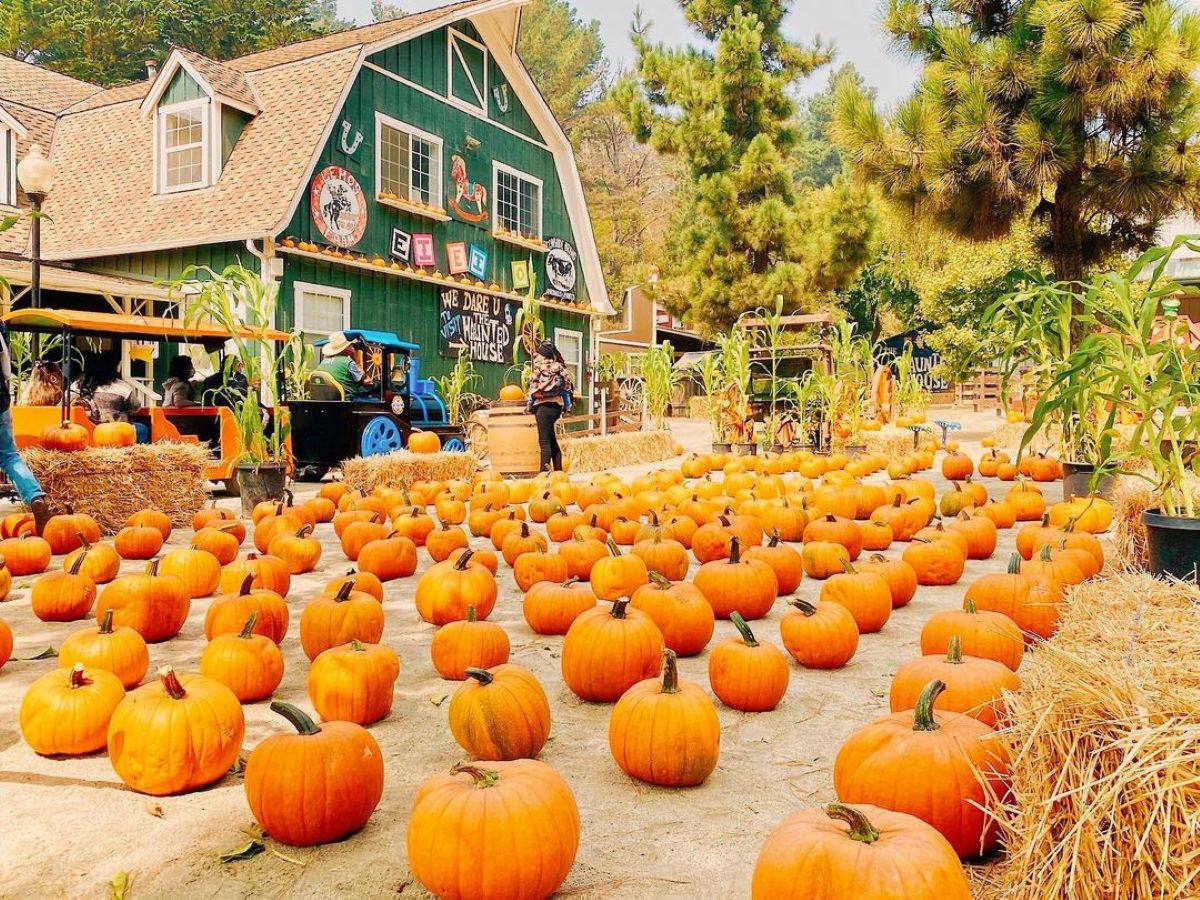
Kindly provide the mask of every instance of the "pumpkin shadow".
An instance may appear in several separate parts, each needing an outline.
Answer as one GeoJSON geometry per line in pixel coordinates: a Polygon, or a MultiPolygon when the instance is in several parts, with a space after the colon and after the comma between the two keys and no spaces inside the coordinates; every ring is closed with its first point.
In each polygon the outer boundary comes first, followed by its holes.
{"type": "MultiPolygon", "coordinates": [[[[126,786],[119,781],[108,781],[68,777],[35,773],[0,770],[0,783],[22,784],[49,787],[79,787],[118,790],[127,790],[126,786]]],[[[64,759],[74,759],[79,757],[58,757],[64,759]]],[[[88,754],[93,757],[98,754],[88,754]]]]}

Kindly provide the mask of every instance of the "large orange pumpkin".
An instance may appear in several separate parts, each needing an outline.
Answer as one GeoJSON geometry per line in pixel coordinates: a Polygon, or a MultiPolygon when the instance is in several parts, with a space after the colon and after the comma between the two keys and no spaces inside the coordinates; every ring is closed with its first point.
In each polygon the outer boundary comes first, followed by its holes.
{"type": "Polygon", "coordinates": [[[617,600],[608,607],[597,607],[581,613],[570,626],[562,644],[561,667],[563,678],[569,689],[584,701],[613,702],[639,681],[656,676],[662,663],[663,638],[661,633],[650,616],[640,610],[627,608],[629,600],[623,598],[617,600]]]}
{"type": "Polygon", "coordinates": [[[269,638],[254,631],[259,612],[255,609],[249,615],[241,631],[237,633],[224,633],[216,635],[204,649],[200,658],[200,674],[220,682],[230,689],[241,703],[255,702],[271,696],[282,680],[284,669],[283,657],[277,645],[269,638]]]}
{"type": "Polygon", "coordinates": [[[922,628],[920,639],[922,655],[947,654],[952,639],[956,637],[960,639],[962,653],[973,657],[994,660],[1003,664],[1012,671],[1017,671],[1023,657],[1025,647],[1022,632],[1013,620],[1003,613],[977,609],[973,600],[967,600],[961,610],[941,610],[930,617],[922,628]]]}
{"type": "Polygon", "coordinates": [[[819,594],[820,601],[840,604],[850,612],[856,623],[862,634],[878,632],[889,620],[893,608],[892,593],[885,578],[876,572],[856,570],[851,563],[847,563],[845,571],[832,576],[822,584],[819,594]]]}
{"type": "Polygon", "coordinates": [[[47,427],[41,434],[41,445],[48,450],[71,452],[79,451],[88,447],[91,442],[87,428],[64,419],[60,424],[47,427]]]}
{"type": "Polygon", "coordinates": [[[5,560],[7,570],[14,576],[22,576],[44,572],[48,567],[51,560],[52,552],[49,543],[42,538],[31,533],[26,533],[21,536],[0,540],[0,555],[5,560]]]}
{"type": "Polygon", "coordinates": [[[474,554],[469,549],[453,558],[434,565],[418,580],[415,593],[415,604],[421,619],[435,625],[444,625],[450,622],[466,619],[469,607],[474,607],[478,619],[486,619],[495,606],[497,591],[495,576],[483,565],[474,561],[474,554]]]}
{"type": "Polygon", "coordinates": [[[597,606],[597,599],[589,584],[573,577],[561,583],[541,582],[534,584],[524,596],[522,611],[528,625],[536,634],[565,634],[574,620],[582,613],[597,606]]]}
{"type": "Polygon", "coordinates": [[[898,667],[893,678],[890,693],[890,705],[893,712],[914,708],[922,690],[932,680],[942,680],[947,688],[937,698],[935,709],[963,713],[994,727],[1004,714],[1003,692],[1019,690],[1021,682],[1017,675],[1005,665],[990,659],[962,655],[961,639],[955,634],[950,640],[947,652],[920,656],[907,660],[898,667]]]}
{"type": "Polygon", "coordinates": [[[355,640],[371,644],[377,643],[382,635],[384,624],[383,606],[372,595],[354,590],[352,582],[346,581],[336,594],[319,596],[309,601],[302,612],[300,622],[300,641],[306,655],[312,661],[324,651],[355,640]]]}
{"type": "Polygon", "coordinates": [[[327,721],[348,721],[365,726],[385,718],[392,708],[394,685],[401,668],[399,658],[390,648],[355,638],[344,644],[328,648],[317,655],[309,669],[307,684],[309,697],[315,709],[327,721]]]}
{"type": "Polygon", "coordinates": [[[90,576],[81,572],[83,555],[77,557],[70,570],[59,572],[48,572],[41,575],[34,581],[30,597],[32,611],[41,621],[64,622],[84,618],[90,612],[97,594],[97,586],[90,576]]]}
{"type": "Polygon", "coordinates": [[[361,549],[356,558],[359,570],[374,574],[383,582],[408,577],[414,574],[418,566],[417,547],[411,539],[392,532],[387,536],[367,542],[361,549]]]}
{"type": "Polygon", "coordinates": [[[97,620],[102,621],[109,610],[113,611],[113,624],[132,627],[149,643],[165,641],[177,634],[187,619],[191,603],[185,583],[175,575],[158,574],[158,560],[149,563],[144,574],[120,576],[105,587],[100,593],[95,607],[97,620]]]}
{"type": "Polygon", "coordinates": [[[201,675],[178,675],[168,666],[160,670],[158,679],[128,694],[114,712],[108,728],[107,741],[109,758],[116,773],[133,790],[153,795],[178,794],[206,786],[223,778],[235,762],[241,749],[245,728],[242,708],[235,695],[225,686],[201,675]],[[169,747],[188,748],[188,752],[163,752],[169,747]]]}
{"type": "Polygon", "coordinates": [[[692,581],[709,602],[718,618],[729,618],[736,610],[747,620],[760,619],[769,613],[778,595],[778,585],[774,571],[765,561],[741,557],[741,539],[736,536],[731,540],[729,559],[716,559],[703,564],[692,581]]]}
{"type": "Polygon", "coordinates": [[[968,586],[964,596],[964,604],[973,603],[978,609],[1000,613],[1012,619],[1030,641],[1038,638],[1049,639],[1057,630],[1062,589],[1058,583],[1046,578],[1038,578],[1022,572],[1020,555],[1013,553],[1007,571],[1003,573],[990,573],[982,576],[968,586]]]}
{"type": "Polygon", "coordinates": [[[645,563],[640,557],[632,554],[622,555],[615,541],[610,537],[606,543],[610,554],[594,563],[589,578],[590,583],[598,598],[611,601],[631,597],[634,591],[649,581],[649,572],[645,563]]]}
{"type": "Polygon", "coordinates": [[[914,538],[902,555],[903,561],[909,564],[916,574],[919,585],[943,586],[957,583],[965,572],[966,555],[956,543],[945,539],[931,540],[924,538],[914,538]]]}
{"type": "Polygon", "coordinates": [[[858,729],[843,744],[834,761],[833,780],[838,799],[843,803],[870,804],[914,815],[936,828],[962,858],[987,853],[995,843],[998,825],[987,812],[1007,795],[1008,763],[1005,751],[990,727],[966,715],[934,710],[934,703],[946,685],[934,680],[920,694],[915,709],[886,715],[858,729]]]}
{"type": "Polygon", "coordinates": [[[178,548],[168,552],[162,557],[159,567],[160,573],[175,575],[183,581],[190,597],[194,599],[211,595],[215,592],[220,582],[221,574],[221,566],[216,557],[207,551],[194,548],[178,548]]]}
{"type": "Polygon", "coordinates": [[[440,898],[507,897],[545,898],[554,893],[571,869],[579,845],[579,811],[569,785],[548,765],[536,760],[522,759],[509,762],[492,762],[475,765],[459,764],[426,780],[416,792],[407,832],[407,861],[415,877],[431,893],[440,898]],[[512,841],[517,834],[548,835],[549,839],[512,841]],[[507,845],[510,851],[497,855],[490,848],[507,845]]]}
{"type": "Polygon", "coordinates": [[[551,718],[549,704],[541,684],[529,669],[515,664],[501,664],[488,669],[473,667],[466,670],[467,677],[454,693],[449,706],[449,721],[451,733],[462,748],[479,760],[510,760],[536,757],[549,737],[551,718]]]}
{"type": "Polygon", "coordinates": [[[101,535],[100,527],[92,517],[86,514],[69,513],[52,516],[43,529],[42,536],[49,544],[53,555],[62,555],[82,546],[85,540],[92,543],[99,542],[101,535]]]}
{"type": "Polygon", "coordinates": [[[145,641],[134,629],[126,627],[113,628],[113,610],[107,610],[97,629],[90,628],[72,633],[63,642],[58,654],[59,666],[71,667],[79,662],[89,669],[98,668],[111,672],[118,677],[126,689],[136,685],[144,676],[149,666],[149,655],[145,641]]]}
{"type": "Polygon", "coordinates": [[[637,589],[630,600],[630,607],[646,612],[660,629],[666,646],[680,656],[690,656],[701,652],[711,639],[715,625],[715,617],[712,607],[703,594],[694,584],[685,581],[673,582],[654,572],[649,583],[637,589]]]}
{"type": "Polygon", "coordinates": [[[260,742],[248,756],[244,772],[244,784],[248,802],[255,819],[274,840],[296,847],[336,841],[361,828],[369,819],[382,796],[384,777],[383,755],[374,737],[357,723],[334,721],[317,726],[312,719],[290,704],[274,702],[270,708],[291,722],[297,734],[275,734],[260,742]]]}
{"type": "Polygon", "coordinates": [[[739,634],[716,643],[709,656],[708,673],[713,692],[726,706],[746,712],[760,712],[774,709],[786,693],[790,677],[787,658],[774,644],[758,641],[744,619],[735,610],[730,617],[739,634]]]}

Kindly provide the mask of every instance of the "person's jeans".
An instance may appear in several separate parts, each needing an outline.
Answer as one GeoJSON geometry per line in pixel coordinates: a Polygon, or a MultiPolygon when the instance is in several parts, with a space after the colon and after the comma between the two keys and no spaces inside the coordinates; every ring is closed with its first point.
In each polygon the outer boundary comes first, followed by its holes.
{"type": "Polygon", "coordinates": [[[150,438],[151,432],[149,426],[141,422],[132,422],[136,435],[136,443],[141,444],[146,444],[150,443],[150,438]]]}
{"type": "Polygon", "coordinates": [[[562,456],[555,432],[555,425],[562,414],[563,410],[561,405],[551,402],[536,405],[533,411],[537,426],[540,454],[540,470],[544,471],[549,467],[555,471],[562,471],[562,456]]]}
{"type": "Polygon", "coordinates": [[[15,442],[11,409],[5,409],[0,415],[0,465],[18,492],[24,502],[28,503],[39,497],[45,496],[45,493],[17,450],[15,442]]]}

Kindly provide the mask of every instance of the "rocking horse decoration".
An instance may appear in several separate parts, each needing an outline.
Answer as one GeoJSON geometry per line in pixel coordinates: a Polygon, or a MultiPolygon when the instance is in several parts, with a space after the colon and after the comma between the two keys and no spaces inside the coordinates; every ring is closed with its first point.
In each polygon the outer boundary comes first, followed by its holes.
{"type": "Polygon", "coordinates": [[[469,182],[465,160],[461,155],[455,154],[451,156],[450,177],[454,186],[448,198],[448,207],[454,217],[466,222],[482,226],[488,220],[488,190],[484,184],[469,182]]]}

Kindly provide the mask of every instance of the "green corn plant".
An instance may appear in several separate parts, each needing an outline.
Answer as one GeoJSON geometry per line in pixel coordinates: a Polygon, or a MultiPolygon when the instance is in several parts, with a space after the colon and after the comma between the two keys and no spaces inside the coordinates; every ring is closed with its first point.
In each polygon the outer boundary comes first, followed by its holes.
{"type": "Polygon", "coordinates": [[[674,370],[674,351],[669,341],[648,348],[642,359],[642,371],[646,408],[648,420],[660,431],[664,426],[666,412],[670,404],[673,390],[680,378],[680,373],[674,370]]]}
{"type": "Polygon", "coordinates": [[[720,395],[726,383],[722,362],[723,358],[717,351],[706,353],[694,371],[693,377],[697,382],[703,394],[711,431],[711,441],[720,443],[722,438],[723,416],[720,399],[720,395]]]}
{"type": "Polygon", "coordinates": [[[448,421],[452,425],[460,425],[464,418],[463,398],[476,383],[482,382],[482,377],[474,371],[473,363],[465,349],[460,349],[454,366],[448,374],[432,378],[446,405],[448,421]]]}

